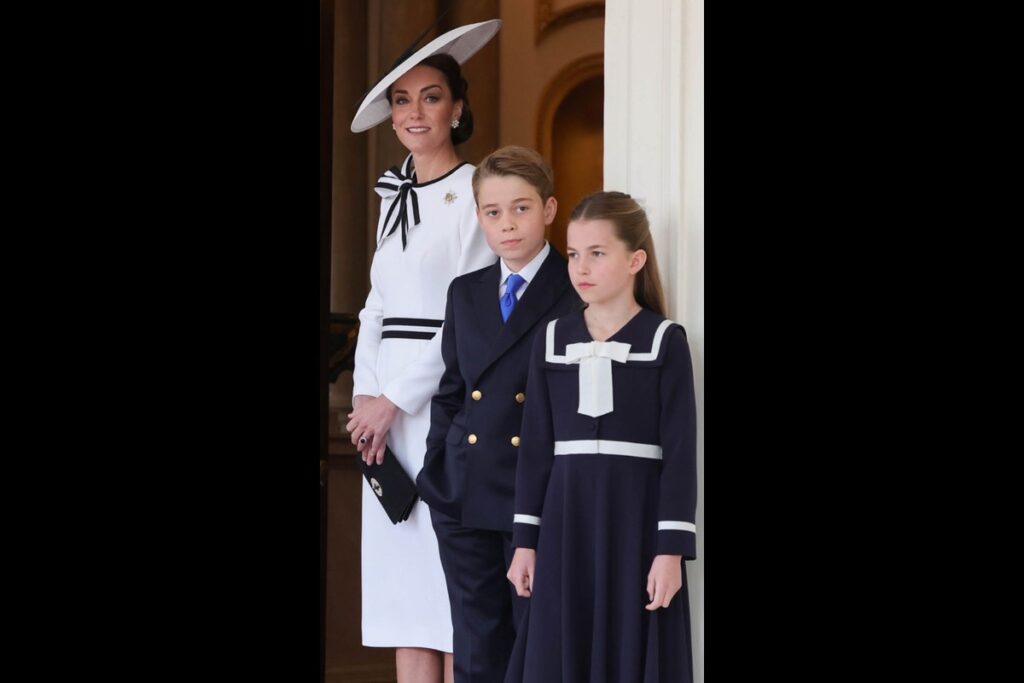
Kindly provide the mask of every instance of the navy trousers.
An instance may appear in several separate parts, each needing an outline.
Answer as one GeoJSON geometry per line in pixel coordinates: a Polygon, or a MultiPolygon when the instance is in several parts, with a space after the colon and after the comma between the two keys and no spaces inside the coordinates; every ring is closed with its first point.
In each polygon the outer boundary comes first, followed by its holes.
{"type": "Polygon", "coordinates": [[[499,683],[504,679],[515,637],[516,628],[525,612],[528,599],[517,596],[506,575],[514,551],[511,532],[462,527],[460,522],[431,508],[431,518],[439,543],[440,557],[447,583],[452,615],[455,683],[499,683]]]}

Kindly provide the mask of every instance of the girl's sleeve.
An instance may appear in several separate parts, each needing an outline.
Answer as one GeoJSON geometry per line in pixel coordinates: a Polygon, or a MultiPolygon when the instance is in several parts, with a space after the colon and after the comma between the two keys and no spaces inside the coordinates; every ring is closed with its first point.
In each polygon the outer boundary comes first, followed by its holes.
{"type": "Polygon", "coordinates": [[[696,413],[691,359],[684,330],[673,325],[664,342],[666,346],[660,386],[661,415],[660,420],[660,434],[663,457],[659,488],[659,502],[657,554],[680,555],[692,561],[696,555],[696,530],[695,521],[697,490],[696,451],[696,413]]]}
{"type": "Polygon", "coordinates": [[[521,442],[518,450],[513,527],[513,547],[536,548],[543,511],[543,506],[554,458],[554,439],[551,406],[544,363],[545,359],[546,334],[536,334],[533,344],[527,386],[527,393],[521,431],[521,442]]]}

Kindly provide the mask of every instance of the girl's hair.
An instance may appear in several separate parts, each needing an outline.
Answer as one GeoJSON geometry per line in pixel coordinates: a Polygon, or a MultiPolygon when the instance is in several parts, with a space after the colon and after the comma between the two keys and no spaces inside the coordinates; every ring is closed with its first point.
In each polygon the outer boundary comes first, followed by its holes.
{"type": "Polygon", "coordinates": [[[572,211],[569,222],[585,220],[609,220],[615,227],[615,236],[626,244],[627,248],[632,251],[643,249],[647,255],[646,263],[634,279],[634,297],[641,306],[647,308],[664,317],[666,316],[663,291],[658,268],[653,239],[649,227],[649,222],[645,212],[629,194],[612,191],[594,193],[583,198],[572,211]]]}
{"type": "MultiPolygon", "coordinates": [[[[467,93],[468,89],[468,83],[462,75],[459,63],[450,54],[443,53],[433,55],[423,60],[418,64],[431,67],[439,71],[444,75],[454,102],[462,99],[463,105],[458,127],[451,130],[451,138],[453,145],[458,145],[466,141],[471,137],[473,130],[473,118],[467,93]]],[[[386,92],[387,100],[391,102],[392,86],[389,86],[386,92]]]]}

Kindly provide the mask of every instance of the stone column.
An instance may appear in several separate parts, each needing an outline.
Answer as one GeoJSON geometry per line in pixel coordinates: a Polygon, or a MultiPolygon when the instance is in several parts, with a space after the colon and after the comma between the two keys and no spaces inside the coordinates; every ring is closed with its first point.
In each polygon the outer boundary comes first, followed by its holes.
{"type": "Polygon", "coordinates": [[[605,189],[626,191],[642,202],[649,216],[665,287],[669,317],[685,325],[692,355],[697,403],[698,451],[697,561],[686,563],[693,635],[694,681],[704,681],[704,544],[703,540],[704,402],[704,197],[703,0],[678,0],[671,2],[637,2],[629,0],[608,0],[606,4],[605,63],[605,189]]]}

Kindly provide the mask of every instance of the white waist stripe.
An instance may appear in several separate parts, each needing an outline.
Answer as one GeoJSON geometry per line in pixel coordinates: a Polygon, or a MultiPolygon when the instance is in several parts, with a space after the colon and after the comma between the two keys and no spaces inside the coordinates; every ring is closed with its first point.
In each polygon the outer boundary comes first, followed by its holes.
{"type": "Polygon", "coordinates": [[[696,525],[693,523],[681,521],[658,521],[658,530],[668,530],[687,531],[692,533],[696,533],[696,525]]]}
{"type": "Polygon", "coordinates": [[[618,455],[660,460],[662,459],[662,448],[658,445],[622,441],[602,440],[574,440],[570,441],[554,441],[554,455],[585,454],[596,454],[618,455]]]}
{"type": "Polygon", "coordinates": [[[541,522],[541,518],[536,516],[527,515],[519,514],[514,514],[514,523],[522,523],[534,525],[539,526],[541,522]]]}

